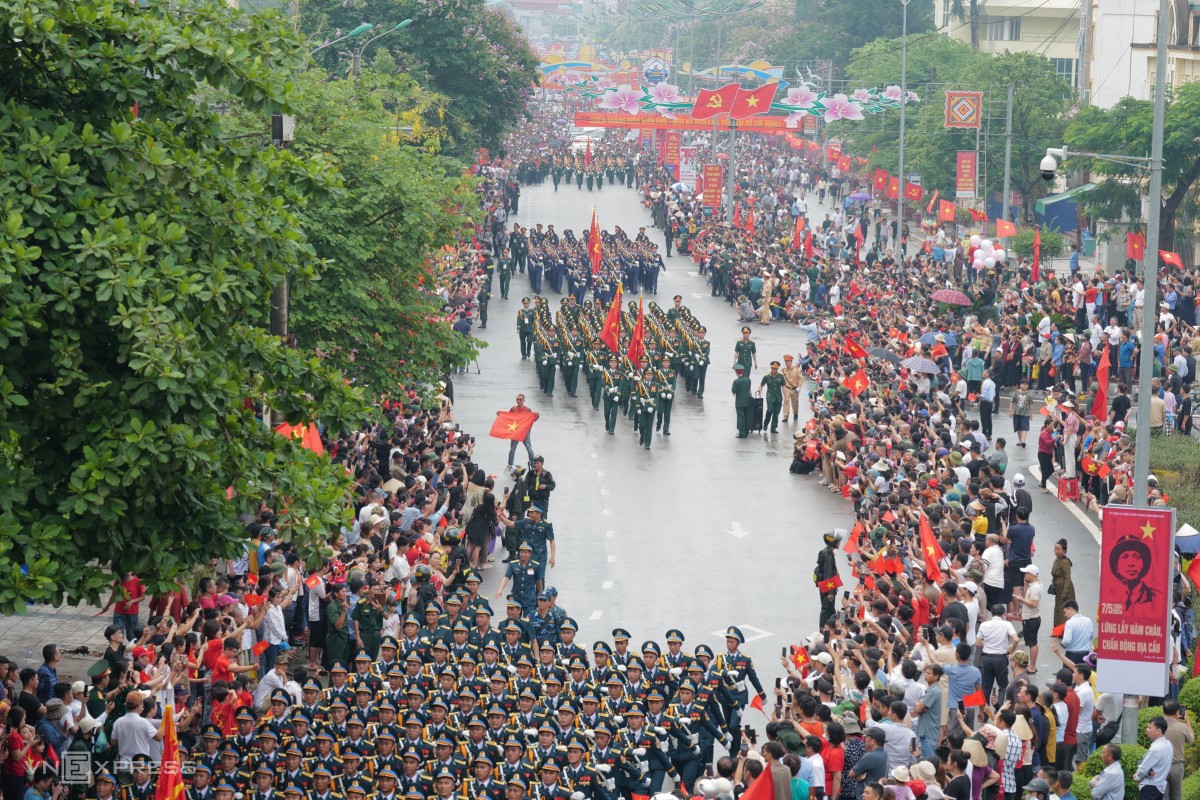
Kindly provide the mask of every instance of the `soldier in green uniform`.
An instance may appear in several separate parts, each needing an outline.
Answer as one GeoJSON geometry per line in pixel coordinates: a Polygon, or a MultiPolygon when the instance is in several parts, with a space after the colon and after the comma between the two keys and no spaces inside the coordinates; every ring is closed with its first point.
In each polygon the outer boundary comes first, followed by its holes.
{"type": "Polygon", "coordinates": [[[661,366],[657,374],[659,399],[655,425],[656,429],[661,429],[664,436],[670,436],[670,422],[674,396],[676,390],[677,372],[673,367],[669,356],[665,355],[661,359],[661,366]]]}
{"type": "Polygon", "coordinates": [[[530,356],[534,338],[535,311],[530,306],[530,297],[522,297],[522,308],[518,311],[517,320],[517,329],[519,336],[522,360],[527,360],[530,356]]]}
{"type": "Polygon", "coordinates": [[[741,327],[742,338],[735,343],[735,365],[741,365],[748,374],[752,367],[757,370],[757,365],[756,344],[750,339],[751,331],[750,327],[741,327]]]}
{"type": "MultiPolygon", "coordinates": [[[[584,170],[577,163],[575,172],[577,188],[577,190],[582,190],[584,179],[584,170]]],[[[589,180],[590,182],[590,175],[589,180]]]]}
{"type": "Polygon", "coordinates": [[[497,267],[498,271],[501,297],[503,299],[508,299],[512,275],[512,261],[509,249],[504,247],[497,267]]]}
{"type": "Polygon", "coordinates": [[[602,342],[597,339],[592,344],[591,350],[586,353],[586,375],[589,394],[594,410],[599,410],[603,394],[602,380],[604,373],[604,347],[602,342]]]}
{"type": "Polygon", "coordinates": [[[770,433],[776,433],[783,400],[782,390],[785,383],[785,378],[780,372],[780,362],[774,359],[770,364],[770,372],[762,377],[757,395],[762,396],[764,386],[766,390],[763,429],[765,433],[769,426],[770,433]]]}
{"type": "Polygon", "coordinates": [[[553,338],[553,334],[551,330],[548,335],[539,337],[542,350],[539,361],[541,372],[541,386],[546,396],[553,396],[558,359],[558,353],[556,343],[553,338]]]}
{"type": "Polygon", "coordinates": [[[560,156],[556,155],[553,159],[553,164],[551,173],[554,190],[557,193],[563,172],[561,164],[560,156]]]}
{"type": "Polygon", "coordinates": [[[659,386],[653,370],[648,367],[641,373],[641,382],[635,395],[631,402],[637,405],[637,418],[636,423],[639,434],[639,442],[646,449],[650,449],[654,428],[654,420],[661,400],[659,386]]]}
{"type": "Polygon", "coordinates": [[[580,354],[574,341],[568,336],[564,336],[560,345],[560,360],[564,381],[564,386],[569,397],[575,397],[577,392],[580,363],[580,354]]]}
{"type": "Polygon", "coordinates": [[[605,430],[610,435],[614,435],[617,421],[622,389],[621,387],[624,377],[619,365],[619,359],[616,355],[609,357],[607,369],[603,371],[599,382],[603,395],[605,430]]]}
{"type": "Polygon", "coordinates": [[[706,374],[711,358],[711,343],[705,338],[706,329],[702,327],[698,329],[698,337],[693,341],[696,348],[694,356],[692,370],[692,390],[697,398],[703,398],[705,387],[706,374]]]}
{"type": "Polygon", "coordinates": [[[675,295],[673,298],[673,306],[666,311],[666,316],[669,321],[673,322],[684,317],[684,313],[686,309],[682,306],[682,295],[675,295]]]}
{"type": "Polygon", "coordinates": [[[749,434],[749,419],[751,400],[751,391],[749,378],[745,376],[746,368],[738,364],[734,369],[737,376],[733,382],[731,391],[735,398],[735,404],[738,434],[736,438],[747,438],[749,434]]]}
{"type": "Polygon", "coordinates": [[[620,370],[619,393],[619,409],[622,414],[627,413],[629,408],[633,385],[632,375],[633,367],[626,355],[619,356],[620,370]]]}

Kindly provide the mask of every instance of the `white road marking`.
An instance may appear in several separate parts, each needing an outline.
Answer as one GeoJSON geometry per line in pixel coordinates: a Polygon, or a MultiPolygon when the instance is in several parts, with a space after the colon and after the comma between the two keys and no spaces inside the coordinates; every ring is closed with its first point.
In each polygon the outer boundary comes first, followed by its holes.
{"type": "MultiPolygon", "coordinates": [[[[743,623],[737,626],[742,632],[745,637],[745,643],[749,643],[761,639],[772,636],[775,634],[748,624],[743,623]]],[[[725,638],[727,628],[712,632],[712,636],[721,639],[725,638]]]]}
{"type": "Polygon", "coordinates": [[[611,516],[611,510],[609,509],[603,509],[602,511],[602,515],[605,516],[611,516]]]}
{"type": "Polygon", "coordinates": [[[734,520],[731,524],[732,530],[726,532],[738,539],[741,539],[750,534],[750,531],[743,529],[740,523],[734,520]]]}
{"type": "Polygon", "coordinates": [[[607,489],[600,489],[600,494],[603,496],[609,496],[611,492],[607,489]]]}
{"type": "Polygon", "coordinates": [[[604,581],[602,585],[602,589],[608,590],[612,589],[614,585],[614,581],[604,581]]]}
{"type": "Polygon", "coordinates": [[[697,271],[688,271],[687,274],[692,277],[699,277],[701,274],[697,271]]]}
{"type": "Polygon", "coordinates": [[[615,537],[615,531],[611,530],[607,530],[605,534],[607,538],[611,538],[615,537]]]}
{"type": "MultiPolygon", "coordinates": [[[[1097,543],[1101,543],[1102,537],[1101,529],[1092,521],[1090,517],[1073,502],[1063,502],[1062,504],[1084,527],[1092,536],[1097,543]]],[[[1051,479],[1046,482],[1051,491],[1051,497],[1057,502],[1057,482],[1051,479]]],[[[1041,476],[1040,469],[1036,464],[1029,468],[1034,478],[1036,483],[1040,485],[1041,476]]]]}
{"type": "Polygon", "coordinates": [[[599,620],[603,614],[603,610],[594,610],[590,616],[590,620],[599,620]]]}
{"type": "Polygon", "coordinates": [[[590,454],[592,459],[596,459],[598,458],[598,454],[596,453],[592,453],[590,454]]]}
{"type": "Polygon", "coordinates": [[[605,477],[605,472],[603,471],[596,471],[596,473],[595,473],[597,477],[605,477]]]}
{"type": "Polygon", "coordinates": [[[712,295],[707,295],[702,293],[698,293],[692,292],[691,295],[694,299],[699,299],[710,296],[712,295]]]}
{"type": "Polygon", "coordinates": [[[607,561],[610,563],[615,563],[616,561],[616,556],[611,554],[607,556],[607,561]]]}

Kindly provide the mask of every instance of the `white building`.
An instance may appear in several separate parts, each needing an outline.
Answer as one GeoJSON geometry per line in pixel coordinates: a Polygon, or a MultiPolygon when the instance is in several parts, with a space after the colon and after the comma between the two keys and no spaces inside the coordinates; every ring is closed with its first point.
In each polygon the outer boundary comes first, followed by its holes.
{"type": "MultiPolygon", "coordinates": [[[[1080,21],[1080,0],[978,0],[979,15],[978,30],[978,48],[981,53],[1034,52],[1049,58],[1059,74],[1076,86],[1078,79],[1080,21]]],[[[972,40],[972,27],[970,17],[960,20],[951,17],[951,0],[935,0],[935,20],[941,33],[969,44],[972,40]]]]}

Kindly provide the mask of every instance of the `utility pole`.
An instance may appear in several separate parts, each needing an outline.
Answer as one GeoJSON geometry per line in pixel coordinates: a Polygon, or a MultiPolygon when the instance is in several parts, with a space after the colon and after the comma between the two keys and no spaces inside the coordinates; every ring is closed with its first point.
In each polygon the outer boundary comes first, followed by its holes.
{"type": "MultiPolygon", "coordinates": [[[[1009,221],[1010,206],[1009,208],[1010,192],[1012,145],[1012,126],[1014,86],[1009,84],[1007,91],[1006,130],[1005,135],[1005,152],[1002,205],[1002,219],[1009,221]]],[[[986,185],[985,187],[985,212],[986,210],[986,185]]],[[[1084,0],[1085,4],[1090,0],[1084,0]]]]}
{"type": "Polygon", "coordinates": [[[1077,73],[1081,104],[1085,106],[1090,105],[1091,101],[1090,85],[1091,75],[1092,38],[1091,34],[1092,20],[1092,0],[1081,0],[1082,7],[1079,40],[1079,67],[1077,73]]]}
{"type": "Polygon", "coordinates": [[[735,162],[736,138],[736,121],[730,118],[729,148],[727,164],[726,195],[726,223],[732,224],[734,213],[735,162]]]}
{"type": "Polygon", "coordinates": [[[898,185],[897,208],[898,216],[897,235],[903,238],[904,218],[904,205],[906,182],[904,160],[907,93],[906,70],[907,46],[907,7],[910,0],[900,0],[902,5],[902,38],[901,71],[900,132],[898,150],[898,185]]]}

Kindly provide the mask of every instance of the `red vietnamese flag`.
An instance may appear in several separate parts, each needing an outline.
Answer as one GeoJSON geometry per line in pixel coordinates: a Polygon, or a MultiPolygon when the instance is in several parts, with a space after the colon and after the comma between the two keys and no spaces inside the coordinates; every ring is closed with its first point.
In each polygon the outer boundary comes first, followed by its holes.
{"type": "Polygon", "coordinates": [[[1181,257],[1178,253],[1161,250],[1160,249],[1159,254],[1160,259],[1166,264],[1175,266],[1181,269],[1183,268],[1183,263],[1181,257]]]}
{"type": "Polygon", "coordinates": [[[261,640],[254,645],[251,649],[253,655],[257,657],[262,655],[269,647],[270,643],[265,640],[261,640]]]}
{"type": "Polygon", "coordinates": [[[889,174],[886,170],[880,169],[876,169],[874,173],[873,182],[873,189],[877,191],[885,191],[887,188],[889,178],[889,174]]]}
{"type": "Polygon", "coordinates": [[[926,213],[932,214],[934,206],[937,201],[940,194],[940,190],[935,190],[935,191],[929,202],[926,207],[926,213]]]}
{"type": "MultiPolygon", "coordinates": [[[[1144,257],[1146,241],[1143,233],[1131,231],[1127,233],[1127,258],[1141,261],[1144,257]]],[[[1200,663],[1200,659],[1196,660],[1200,663]]]]}
{"type": "Polygon", "coordinates": [[[734,228],[740,228],[741,224],[740,205],[735,203],[734,212],[732,223],[734,228]]]}
{"type": "Polygon", "coordinates": [[[1065,629],[1065,623],[1059,625],[1052,628],[1052,638],[1060,638],[1064,635],[1065,629]]]}
{"type": "Polygon", "coordinates": [[[321,584],[321,577],[316,573],[312,573],[304,581],[306,587],[310,589],[314,589],[321,584]]]}
{"type": "Polygon", "coordinates": [[[1091,414],[1098,419],[1106,420],[1108,416],[1107,389],[1111,367],[1110,358],[1110,347],[1103,346],[1100,360],[1096,368],[1095,381],[1095,396],[1091,408],[1091,414]]]}
{"type": "Polygon", "coordinates": [[[585,160],[585,166],[590,166],[591,164],[592,158],[590,138],[586,141],[585,160]]]}
{"type": "Polygon", "coordinates": [[[490,437],[522,442],[528,435],[537,417],[536,413],[530,410],[523,411],[499,411],[489,433],[490,437]]]}
{"type": "Polygon", "coordinates": [[[843,385],[847,387],[854,396],[857,397],[870,386],[870,382],[864,371],[860,368],[856,373],[843,381],[843,385]]]}
{"type": "Polygon", "coordinates": [[[1016,235],[1016,229],[1014,224],[1007,220],[999,219],[996,220],[997,232],[997,237],[1002,238],[1012,237],[1016,235]]]}
{"type": "Polygon", "coordinates": [[[938,204],[938,222],[952,222],[955,220],[956,206],[952,201],[941,200],[938,204]]]}
{"type": "Polygon", "coordinates": [[[793,232],[791,244],[791,249],[794,251],[799,249],[803,240],[803,235],[806,225],[804,215],[797,215],[793,232]]]}
{"type": "Polygon", "coordinates": [[[607,345],[612,352],[619,352],[620,325],[622,310],[622,284],[619,282],[613,299],[611,303],[599,338],[607,345]]]}
{"type": "Polygon", "coordinates": [[[767,768],[746,788],[741,796],[740,800],[771,800],[775,797],[774,782],[770,768],[767,768]]]}
{"type": "Polygon", "coordinates": [[[986,211],[973,209],[969,208],[968,211],[972,218],[973,222],[980,223],[985,223],[989,220],[986,211]]]}
{"type": "Polygon", "coordinates": [[[184,794],[181,765],[179,757],[179,742],[176,729],[173,704],[169,701],[163,710],[162,725],[163,730],[162,743],[162,755],[154,797],[158,800],[183,800],[184,794]]]}
{"type": "Polygon", "coordinates": [[[798,669],[802,669],[810,665],[810,658],[805,648],[801,646],[794,645],[791,647],[792,655],[791,660],[794,666],[798,669]]]}
{"type": "Polygon", "coordinates": [[[805,258],[811,261],[813,259],[814,255],[813,234],[811,228],[807,232],[804,245],[805,251],[805,258]]]}
{"type": "Polygon", "coordinates": [[[744,230],[748,236],[753,237],[756,232],[754,208],[750,207],[748,211],[744,230]]]}
{"type": "Polygon", "coordinates": [[[920,202],[923,198],[924,188],[917,184],[907,183],[905,187],[905,198],[915,202],[920,202]]]}
{"type": "Polygon", "coordinates": [[[643,303],[643,299],[639,297],[638,315],[631,339],[630,345],[626,354],[632,364],[637,365],[644,352],[645,321],[643,303]]]}
{"type": "Polygon", "coordinates": [[[985,705],[987,701],[982,690],[977,690],[963,697],[962,702],[965,708],[977,707],[985,705]]]}
{"type": "Polygon", "coordinates": [[[598,225],[597,214],[594,207],[589,231],[588,244],[588,253],[593,275],[598,274],[600,270],[602,261],[602,252],[601,233],[598,225]]]}
{"type": "Polygon", "coordinates": [[[756,694],[750,699],[749,706],[756,709],[765,715],[762,698],[756,694]]]}
{"type": "Polygon", "coordinates": [[[886,524],[891,524],[897,519],[891,510],[887,510],[880,518],[881,521],[886,524]]]}
{"type": "Polygon", "coordinates": [[[837,163],[838,169],[843,172],[850,171],[852,162],[850,157],[846,155],[839,156],[837,163]]]}
{"type": "Polygon", "coordinates": [[[728,112],[740,90],[740,86],[735,83],[731,83],[714,90],[704,89],[699,90],[693,106],[691,116],[697,119],[708,119],[719,114],[728,112]]]}
{"type": "Polygon", "coordinates": [[[1039,281],[1040,277],[1040,252],[1041,248],[1040,235],[1040,227],[1035,227],[1035,232],[1033,244],[1033,258],[1031,270],[1031,282],[1035,283],[1039,281]]]}
{"type": "Polygon", "coordinates": [[[770,83],[753,90],[746,90],[739,88],[735,97],[729,109],[729,119],[734,120],[745,119],[768,111],[778,87],[778,83],[770,83]]]}
{"type": "Polygon", "coordinates": [[[867,358],[868,354],[863,348],[851,339],[848,338],[844,340],[843,348],[852,358],[859,359],[867,358]]]}
{"type": "Polygon", "coordinates": [[[899,195],[899,178],[894,176],[888,178],[888,185],[886,191],[886,197],[890,199],[896,199],[899,195]]]}
{"type": "Polygon", "coordinates": [[[922,552],[927,580],[937,583],[941,582],[942,575],[939,563],[944,554],[933,532],[926,514],[921,514],[919,525],[922,552]]]}
{"type": "Polygon", "coordinates": [[[824,594],[833,591],[841,587],[843,583],[839,575],[835,574],[835,575],[827,579],[818,582],[817,586],[820,593],[824,594]]]}
{"type": "MultiPolygon", "coordinates": [[[[863,289],[857,285],[853,279],[852,279],[849,285],[849,289],[848,294],[850,298],[854,298],[863,293],[863,289]]],[[[856,233],[856,238],[862,239],[860,235],[856,233]]],[[[866,357],[865,352],[864,355],[855,357],[866,357]]]]}
{"type": "Polygon", "coordinates": [[[859,552],[859,540],[862,534],[865,533],[865,526],[860,519],[855,525],[850,532],[843,547],[843,551],[848,555],[859,552]]]}

